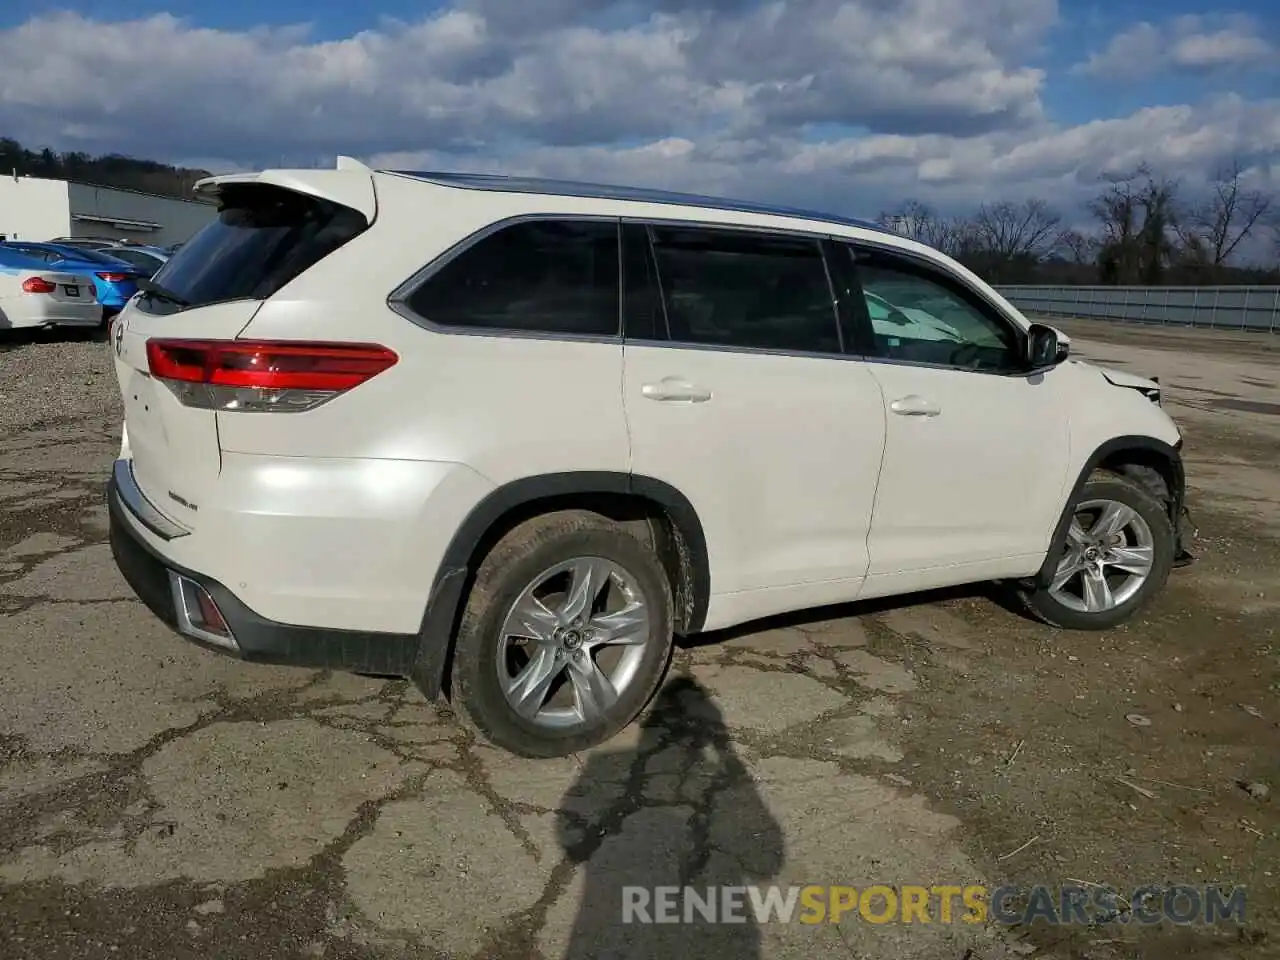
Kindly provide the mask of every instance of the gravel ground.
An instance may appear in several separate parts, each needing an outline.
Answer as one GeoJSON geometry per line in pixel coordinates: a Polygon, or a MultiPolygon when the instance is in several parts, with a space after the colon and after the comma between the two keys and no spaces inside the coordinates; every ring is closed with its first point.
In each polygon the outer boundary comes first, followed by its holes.
{"type": "Polygon", "coordinates": [[[104,416],[120,417],[118,386],[113,374],[104,335],[99,332],[39,332],[17,334],[0,332],[0,437],[34,421],[84,417],[96,420],[104,416]]]}

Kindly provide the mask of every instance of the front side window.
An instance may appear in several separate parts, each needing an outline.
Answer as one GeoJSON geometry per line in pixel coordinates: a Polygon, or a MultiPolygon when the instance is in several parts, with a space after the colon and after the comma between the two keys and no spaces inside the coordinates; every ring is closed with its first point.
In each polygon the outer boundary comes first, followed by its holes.
{"type": "Polygon", "coordinates": [[[857,272],[861,286],[875,355],[883,358],[993,372],[1007,372],[1022,368],[1020,341],[1013,327],[959,284],[921,264],[889,254],[857,254],[857,272]]]}
{"type": "Polygon", "coordinates": [[[533,220],[504,227],[481,239],[452,258],[405,299],[412,312],[431,323],[443,326],[505,331],[600,336],[619,335],[620,309],[618,227],[616,221],[533,220]]]}
{"type": "Polygon", "coordinates": [[[676,227],[653,227],[651,236],[671,340],[733,348],[755,348],[791,352],[839,353],[841,346],[837,319],[820,244],[816,240],[743,231],[676,227]]]}

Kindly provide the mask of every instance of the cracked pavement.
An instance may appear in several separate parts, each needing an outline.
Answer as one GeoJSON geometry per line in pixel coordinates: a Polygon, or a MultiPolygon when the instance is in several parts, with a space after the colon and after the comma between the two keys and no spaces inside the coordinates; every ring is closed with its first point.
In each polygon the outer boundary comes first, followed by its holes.
{"type": "MultiPolygon", "coordinates": [[[[1238,580],[1209,565],[1208,594],[1177,583],[1157,614],[1111,644],[1061,636],[965,592],[819,612],[698,639],[677,649],[668,681],[643,719],[599,749],[563,760],[524,761],[489,747],[454,722],[446,703],[428,704],[407,681],[242,664],[181,642],[132,598],[105,545],[104,481],[119,443],[120,420],[103,346],[50,342],[0,352],[0,391],[9,405],[22,386],[12,372],[30,350],[61,350],[88,371],[78,400],[60,416],[30,407],[0,426],[0,953],[6,960],[99,957],[337,958],[788,957],[1003,958],[1017,956],[1137,956],[1146,942],[1093,933],[1095,943],[992,925],[870,925],[852,913],[838,924],[620,925],[622,885],[997,883],[1084,875],[1070,848],[1089,829],[1104,847],[1126,827],[1098,804],[1093,760],[1050,745],[1054,731],[1084,717],[1083,743],[1134,735],[1105,732],[1124,679],[1108,661],[1072,680],[1067,713],[1053,703],[1059,680],[1044,674],[1056,644],[1107,657],[1210,602],[1252,618],[1240,635],[1272,634],[1275,607],[1246,611],[1238,580]],[[1000,724],[1038,709],[1047,710],[1042,753],[1030,745],[1017,774],[1060,781],[1031,799],[1010,784],[1008,750],[1019,731],[1000,724]],[[1010,862],[1003,854],[1037,831],[1040,845],[1010,862]],[[1059,819],[1053,836],[1036,802],[1059,819]]],[[[1275,523],[1275,489],[1221,456],[1199,473],[1221,470],[1275,523]]],[[[1155,956],[1236,956],[1233,939],[1150,940],[1155,956]]],[[[1274,441],[1265,412],[1205,412],[1205,426],[1274,441]]],[[[1262,829],[1249,862],[1256,878],[1277,852],[1275,821],[1257,804],[1244,809],[1262,829]]],[[[1194,841],[1176,857],[1150,841],[1144,866],[1188,876],[1201,853],[1194,841]]],[[[1276,717],[1274,646],[1251,681],[1267,716],[1276,717]]],[[[1234,758],[1274,777],[1275,761],[1245,756],[1262,729],[1241,732],[1234,758]]],[[[1098,344],[1108,358],[1149,359],[1150,345],[1098,344]]],[[[1098,850],[1090,874],[1117,883],[1124,866],[1098,850]]],[[[1213,787],[1216,823],[1248,801],[1213,787]]],[[[1120,745],[1117,763],[1161,755],[1156,745],[1120,745]]],[[[1275,580],[1280,563],[1241,533],[1265,575],[1275,580]]],[[[1157,684],[1153,665],[1137,684],[1157,684]]]]}

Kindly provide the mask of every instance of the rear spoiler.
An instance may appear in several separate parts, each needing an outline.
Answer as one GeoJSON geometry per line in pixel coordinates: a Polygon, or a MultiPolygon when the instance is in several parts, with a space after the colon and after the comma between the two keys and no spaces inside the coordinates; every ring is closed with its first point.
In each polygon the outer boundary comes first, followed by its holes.
{"type": "Polygon", "coordinates": [[[208,177],[200,180],[194,186],[195,196],[213,199],[223,186],[235,184],[258,184],[269,185],[330,201],[360,212],[370,224],[376,218],[377,202],[373,181],[373,170],[351,157],[338,157],[336,169],[279,169],[250,173],[239,173],[208,177]]]}

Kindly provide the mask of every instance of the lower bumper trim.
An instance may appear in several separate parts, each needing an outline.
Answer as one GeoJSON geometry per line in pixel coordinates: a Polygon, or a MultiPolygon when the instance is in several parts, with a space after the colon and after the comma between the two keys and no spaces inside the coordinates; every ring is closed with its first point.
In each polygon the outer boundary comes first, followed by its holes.
{"type": "Polygon", "coordinates": [[[151,502],[142,491],[133,475],[132,461],[125,459],[117,459],[113,466],[111,486],[115,496],[120,498],[134,517],[155,535],[167,541],[188,535],[189,531],[165,517],[151,502]]]}
{"type": "MultiPolygon", "coordinates": [[[[117,566],[142,603],[158,618],[185,639],[200,646],[247,661],[391,676],[409,676],[419,649],[420,635],[330,629],[281,623],[261,617],[218,581],[172,563],[159,555],[136,534],[113,476],[108,486],[109,540],[117,566]],[[210,610],[200,611],[201,622],[193,622],[190,607],[180,608],[174,587],[175,579],[206,593],[231,639],[208,632],[210,610]]],[[[189,594],[199,612],[199,597],[194,591],[189,594]]]]}

